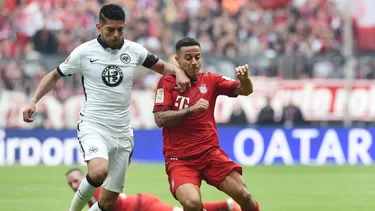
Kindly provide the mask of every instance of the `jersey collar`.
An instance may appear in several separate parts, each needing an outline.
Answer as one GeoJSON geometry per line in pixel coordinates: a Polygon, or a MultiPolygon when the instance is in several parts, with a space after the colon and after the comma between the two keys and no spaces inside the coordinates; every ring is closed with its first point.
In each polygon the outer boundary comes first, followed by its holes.
{"type": "Polygon", "coordinates": [[[97,38],[98,43],[104,48],[104,49],[109,48],[113,50],[117,50],[116,49],[120,50],[124,44],[124,40],[122,40],[122,42],[119,46],[115,47],[111,48],[113,47],[107,46],[109,45],[102,40],[100,34],[97,38]]]}

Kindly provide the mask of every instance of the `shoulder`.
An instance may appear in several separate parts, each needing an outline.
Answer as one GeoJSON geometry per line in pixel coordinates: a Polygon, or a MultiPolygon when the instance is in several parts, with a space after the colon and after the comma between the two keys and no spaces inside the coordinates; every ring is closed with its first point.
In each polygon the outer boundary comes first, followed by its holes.
{"type": "Polygon", "coordinates": [[[205,72],[207,73],[200,73],[200,77],[204,79],[205,80],[217,80],[217,79],[222,77],[221,75],[210,72],[205,72]]]}
{"type": "Polygon", "coordinates": [[[175,76],[171,75],[164,75],[166,76],[162,76],[159,81],[158,86],[159,87],[163,87],[168,89],[169,88],[173,89],[175,87],[176,81],[175,76]]]}
{"type": "Polygon", "coordinates": [[[93,48],[98,46],[99,45],[96,40],[92,40],[81,44],[74,49],[71,53],[77,55],[81,56],[86,54],[88,52],[92,51],[93,48]]]}
{"type": "Polygon", "coordinates": [[[133,49],[136,50],[144,49],[146,48],[139,43],[128,40],[124,40],[124,44],[128,46],[129,48],[133,50],[133,49]]]}

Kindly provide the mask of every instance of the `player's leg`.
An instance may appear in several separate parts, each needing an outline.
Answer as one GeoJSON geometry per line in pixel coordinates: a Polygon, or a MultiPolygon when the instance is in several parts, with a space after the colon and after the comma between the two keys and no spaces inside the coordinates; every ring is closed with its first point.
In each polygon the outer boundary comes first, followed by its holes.
{"type": "Polygon", "coordinates": [[[220,149],[211,152],[210,158],[210,162],[209,166],[205,172],[204,176],[208,184],[212,185],[216,187],[228,195],[236,201],[241,207],[242,211],[255,211],[259,210],[259,206],[257,202],[253,200],[253,199],[247,188],[246,184],[242,176],[242,168],[237,164],[230,160],[226,153],[220,149]]]}
{"type": "Polygon", "coordinates": [[[108,174],[102,185],[102,187],[99,198],[99,201],[90,208],[89,211],[108,211],[112,210],[115,206],[119,193],[122,193],[124,188],[124,181],[130,157],[133,147],[133,137],[130,137],[126,139],[113,139],[118,141],[114,144],[118,147],[114,147],[109,151],[108,166],[108,174]]]}
{"type": "Polygon", "coordinates": [[[174,197],[179,201],[182,206],[184,211],[203,211],[203,206],[200,191],[201,179],[199,175],[201,173],[190,165],[193,165],[187,161],[176,160],[166,161],[166,166],[168,178],[169,178],[170,190],[174,197]]]}
{"type": "Polygon", "coordinates": [[[80,149],[82,155],[87,163],[88,169],[88,173],[85,178],[81,183],[71,202],[70,211],[78,211],[82,210],[91,198],[96,188],[101,186],[107,175],[108,171],[108,148],[104,141],[103,142],[103,137],[98,134],[88,132],[82,135],[82,132],[78,132],[80,149]]]}
{"type": "Polygon", "coordinates": [[[237,170],[234,170],[226,176],[218,185],[217,187],[225,193],[232,198],[240,205],[242,210],[245,211],[255,211],[259,210],[259,205],[252,197],[248,190],[244,180],[242,176],[237,170]]]}

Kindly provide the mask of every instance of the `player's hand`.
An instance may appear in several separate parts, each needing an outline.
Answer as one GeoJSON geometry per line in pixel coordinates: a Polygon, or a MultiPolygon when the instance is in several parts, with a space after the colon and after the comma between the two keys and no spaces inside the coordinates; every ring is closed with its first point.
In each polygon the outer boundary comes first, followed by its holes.
{"type": "Polygon", "coordinates": [[[34,117],[33,119],[32,116],[35,112],[36,110],[36,104],[32,102],[30,102],[24,110],[23,113],[23,118],[24,122],[30,123],[34,121],[34,117]]]}
{"type": "Polygon", "coordinates": [[[194,113],[201,113],[207,111],[209,107],[209,101],[205,100],[206,99],[201,98],[199,101],[192,106],[190,108],[193,114],[194,113]]]}
{"type": "Polygon", "coordinates": [[[177,87],[174,89],[180,92],[184,92],[188,90],[190,88],[191,84],[190,80],[187,76],[183,70],[179,69],[178,70],[175,74],[176,76],[176,81],[177,87]]]}
{"type": "Polygon", "coordinates": [[[238,78],[240,81],[245,80],[247,80],[249,76],[248,75],[248,64],[240,66],[239,66],[235,68],[237,80],[238,78]]]}

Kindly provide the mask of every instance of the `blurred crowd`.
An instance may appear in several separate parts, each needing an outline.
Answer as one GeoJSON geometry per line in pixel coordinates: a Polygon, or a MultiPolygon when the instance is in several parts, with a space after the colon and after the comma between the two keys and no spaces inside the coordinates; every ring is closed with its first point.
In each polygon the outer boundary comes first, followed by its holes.
{"type": "MultiPolygon", "coordinates": [[[[127,13],[125,38],[140,43],[150,51],[169,61],[173,61],[173,45],[180,37],[189,36],[196,38],[200,41],[204,58],[203,71],[217,72],[230,77],[234,76],[234,67],[240,64],[249,63],[252,75],[289,79],[318,78],[343,78],[347,61],[343,54],[343,29],[344,23],[342,15],[334,0],[9,0],[0,2],[0,89],[20,91],[28,95],[33,92],[43,76],[66,58],[70,51],[83,42],[93,39],[98,35],[95,26],[98,20],[98,15],[101,5],[108,3],[121,4],[127,13]]],[[[367,79],[375,79],[375,60],[373,56],[357,54],[352,66],[354,78],[367,79]]],[[[75,89],[81,84],[79,75],[66,77],[54,90],[58,99],[63,100],[68,96],[82,94],[82,89],[75,89]]],[[[159,76],[141,69],[135,77],[134,89],[153,89],[159,76]]]]}

